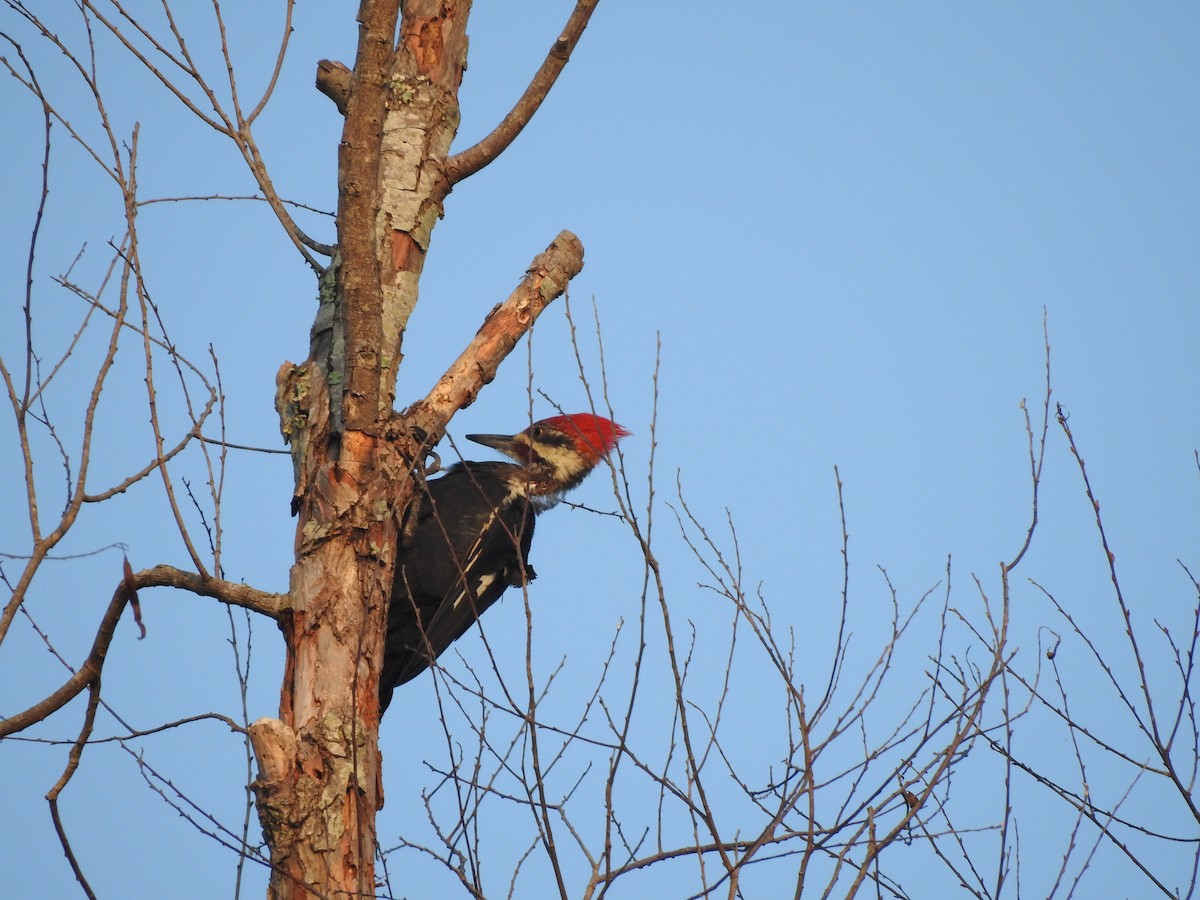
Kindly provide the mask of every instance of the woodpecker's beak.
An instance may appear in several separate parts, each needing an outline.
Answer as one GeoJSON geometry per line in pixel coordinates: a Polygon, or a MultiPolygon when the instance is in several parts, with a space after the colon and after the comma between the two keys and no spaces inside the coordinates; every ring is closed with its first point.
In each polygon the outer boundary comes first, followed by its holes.
{"type": "Polygon", "coordinates": [[[469,434],[465,437],[471,441],[494,449],[514,459],[520,459],[516,450],[516,435],[476,434],[469,434]]]}

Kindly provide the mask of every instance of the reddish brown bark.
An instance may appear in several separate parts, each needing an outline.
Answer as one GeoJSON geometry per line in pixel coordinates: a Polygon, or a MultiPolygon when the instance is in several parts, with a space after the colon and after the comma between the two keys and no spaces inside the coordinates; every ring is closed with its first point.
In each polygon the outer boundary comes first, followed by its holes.
{"type": "Polygon", "coordinates": [[[458,123],[456,92],[465,60],[467,1],[409,2],[397,45],[398,0],[364,0],[359,12],[360,36],[355,64],[347,83],[336,65],[324,64],[319,80],[347,115],[339,152],[338,268],[335,277],[337,333],[344,337],[344,351],[318,352],[306,365],[281,369],[278,401],[284,433],[292,444],[296,469],[296,561],[290,576],[290,607],[279,619],[288,652],[279,719],[262,719],[250,729],[261,771],[254,787],[273,865],[271,897],[374,896],[375,811],[383,804],[378,745],[378,668],[396,544],[396,522],[412,495],[409,477],[416,442],[398,430],[392,407],[401,336],[412,307],[429,235],[440,212],[444,179],[438,174],[458,123]],[[413,145],[425,148],[422,159],[404,151],[413,145]]]}
{"type": "MultiPolygon", "coordinates": [[[[385,612],[396,546],[396,515],[408,504],[412,443],[388,432],[403,324],[415,301],[416,279],[434,217],[424,221],[412,211],[440,205],[440,197],[396,197],[394,184],[422,184],[396,169],[397,129],[426,127],[445,131],[447,105],[458,115],[455,96],[432,84],[437,103],[417,102],[400,73],[426,67],[437,47],[425,48],[419,67],[404,41],[396,48],[398,0],[364,0],[359,13],[360,40],[344,104],[346,119],[339,155],[337,310],[345,353],[281,370],[279,399],[282,423],[296,456],[298,526],[288,614],[279,618],[288,652],[279,719],[255,722],[251,735],[261,767],[256,787],[262,824],[272,853],[271,897],[374,895],[375,811],[383,805],[379,768],[377,683],[385,612]],[[420,235],[418,249],[396,264],[393,233],[420,235]],[[330,391],[340,391],[341,421],[332,412],[330,391]]],[[[442,148],[426,142],[431,158],[402,160],[410,169],[439,161],[454,134],[451,126],[442,148]]],[[[449,20],[465,27],[467,3],[444,2],[439,8],[465,11],[449,20]]],[[[409,18],[421,14],[420,4],[410,3],[409,18]]],[[[444,21],[430,23],[424,30],[432,35],[444,21]]],[[[439,46],[463,44],[452,36],[439,46]]]]}
{"type": "Polygon", "coordinates": [[[374,814],[383,802],[379,775],[377,677],[386,600],[396,539],[393,510],[401,507],[410,488],[396,441],[358,431],[346,431],[339,442],[331,441],[325,376],[314,363],[281,370],[281,410],[285,423],[304,423],[304,454],[297,471],[299,498],[296,560],[290,579],[290,608],[278,617],[288,652],[279,719],[261,719],[250,728],[261,771],[256,786],[261,819],[275,868],[271,883],[272,898],[374,894],[374,814]],[[328,457],[330,446],[341,449],[337,460],[328,457]]]}
{"type": "Polygon", "coordinates": [[[399,522],[412,494],[411,473],[417,456],[439,439],[453,413],[471,402],[524,332],[582,267],[582,246],[566,231],[534,261],[517,291],[489,315],[473,342],[430,394],[402,417],[392,411],[404,327],[413,308],[430,236],[449,186],[444,167],[459,119],[457,93],[466,60],[467,0],[409,0],[397,35],[397,0],[363,0],[358,55],[352,73],[335,63],[322,63],[317,84],[347,115],[339,157],[339,266],[332,281],[334,317],[307,363],[280,369],[277,405],[295,463],[296,561],[291,572],[289,605],[278,617],[288,650],[279,718],[256,721],[250,732],[261,770],[254,787],[273,866],[271,897],[374,896],[375,811],[383,805],[378,744],[378,674],[399,522]]]}

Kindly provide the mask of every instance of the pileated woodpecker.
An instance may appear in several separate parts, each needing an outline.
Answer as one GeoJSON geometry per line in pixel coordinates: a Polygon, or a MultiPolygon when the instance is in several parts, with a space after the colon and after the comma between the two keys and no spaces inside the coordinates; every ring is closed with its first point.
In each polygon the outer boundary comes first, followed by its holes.
{"type": "Polygon", "coordinates": [[[536,515],[556,504],[563,494],[581,483],[598,462],[629,432],[609,419],[587,413],[546,418],[513,435],[473,434],[468,439],[503,452],[516,462],[462,461],[419,489],[403,533],[388,610],[388,626],[380,684],[380,710],[386,710],[395,687],[416,677],[459,637],[510,587],[523,587],[536,576],[528,560],[536,515]]]}

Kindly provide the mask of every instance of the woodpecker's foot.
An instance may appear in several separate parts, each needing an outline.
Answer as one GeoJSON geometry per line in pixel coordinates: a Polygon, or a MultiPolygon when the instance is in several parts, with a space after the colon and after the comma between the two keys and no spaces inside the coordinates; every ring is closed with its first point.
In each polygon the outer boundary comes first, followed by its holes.
{"type": "Polygon", "coordinates": [[[391,436],[393,440],[398,439],[406,429],[408,434],[416,444],[418,449],[415,456],[404,455],[407,464],[423,475],[432,475],[440,471],[441,467],[440,456],[428,446],[430,435],[426,430],[418,426],[406,424],[402,416],[395,416],[393,420],[395,429],[391,436]]]}
{"type": "Polygon", "coordinates": [[[424,452],[419,468],[424,475],[432,475],[440,471],[441,467],[440,457],[432,448],[427,446],[429,438],[428,432],[418,426],[409,426],[410,433],[424,452]]]}

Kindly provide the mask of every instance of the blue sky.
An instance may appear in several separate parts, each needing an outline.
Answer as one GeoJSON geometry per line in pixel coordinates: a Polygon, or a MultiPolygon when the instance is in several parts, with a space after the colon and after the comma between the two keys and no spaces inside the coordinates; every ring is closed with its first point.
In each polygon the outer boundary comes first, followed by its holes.
{"type": "MultiPolygon", "coordinates": [[[[504,157],[452,193],[434,235],[398,386],[401,404],[420,397],[560,228],[575,230],[586,247],[586,269],[571,287],[572,310],[589,349],[593,302],[602,323],[608,390],[618,420],[635,433],[623,446],[635,487],[644,494],[659,339],[656,530],[677,616],[718,637],[726,617],[672,526],[676,473],[692,510],[718,532],[733,518],[746,576],[819,661],[842,588],[835,464],[845,485],[857,649],[869,663],[889,608],[883,566],[907,606],[943,579],[951,556],[956,605],[973,603],[972,572],[995,597],[998,565],[1021,546],[1030,511],[1023,397],[1037,418],[1045,386],[1044,311],[1050,335],[1054,399],[1066,408],[1098,495],[1131,609],[1157,654],[1151,676],[1167,676],[1153,620],[1188,629],[1196,598],[1176,560],[1198,572],[1200,396],[1200,13],[1193,4],[770,3],[731,13],[727,4],[604,0],[547,104],[504,157]]],[[[230,440],[278,448],[273,375],[282,361],[303,358],[314,308],[312,277],[261,206],[213,202],[148,206],[139,215],[149,285],[180,348],[202,361],[211,342],[221,361],[230,440]]],[[[231,892],[234,859],[147,792],[128,753],[106,744],[91,748],[63,803],[100,896],[220,896],[231,892]]],[[[210,602],[157,590],[143,600],[150,637],[139,643],[124,622],[105,670],[105,694],[138,728],[211,709],[238,714],[226,612],[210,602]]],[[[560,508],[543,520],[534,551],[545,660],[565,653],[586,685],[619,619],[636,617],[640,562],[611,521],[560,508]]],[[[1014,646],[1029,659],[1046,627],[1064,630],[1028,577],[1050,589],[1123,664],[1121,630],[1088,505],[1060,432],[1051,429],[1037,535],[1014,592],[1014,646]]],[[[354,3],[301,4],[280,86],[256,134],[282,194],[324,210],[334,208],[338,113],[310,86],[317,58],[353,59],[354,3]]],[[[139,121],[142,196],[244,194],[252,187],[232,149],[179,111],[161,87],[101,44],[113,115],[125,135],[139,121]]],[[[94,167],[63,141],[52,167],[52,196],[38,261],[38,330],[52,359],[84,309],[48,283],[88,244],[74,274],[94,283],[120,221],[112,189],[97,186],[94,167]]],[[[517,96],[570,12],[568,2],[477,4],[458,148],[484,136],[517,96]]],[[[287,458],[237,453],[229,459],[223,513],[227,578],[284,591],[291,556],[290,469],[287,458]]],[[[61,772],[66,749],[5,742],[0,843],[18,860],[14,896],[69,896],[73,886],[41,797],[61,772]]],[[[515,430],[527,414],[529,383],[568,409],[586,406],[561,306],[550,310],[451,434],[515,430]]],[[[8,300],[0,309],[0,353],[18,359],[24,263],[41,161],[37,106],[6,78],[4,253],[8,300]]],[[[137,741],[147,759],[227,824],[240,822],[246,761],[239,741],[214,724],[137,741]]],[[[68,659],[82,660],[120,563],[113,553],[48,568],[30,609],[68,659]]],[[[123,540],[135,567],[186,561],[153,483],[85,516],[60,550],[75,554],[123,540]]],[[[151,453],[137,355],[131,344],[102,407],[93,477],[102,485],[151,453]]],[[[443,737],[391,718],[382,725],[388,804],[380,818],[380,840],[426,825],[410,774],[445,750],[443,737]]],[[[22,708],[63,677],[25,621],[0,650],[0,713],[22,708]]],[[[244,94],[261,89],[281,22],[277,12],[227,13],[244,94]]],[[[1042,896],[1062,855],[1062,820],[1027,813],[1022,822],[1023,888],[1042,896]]],[[[273,627],[254,627],[250,718],[274,714],[281,654],[273,627]]],[[[63,110],[82,110],[79,86],[9,12],[1,26],[20,40],[63,110]]],[[[1145,896],[1145,884],[1128,864],[1104,854],[1081,889],[1086,896],[1145,896]]],[[[1125,732],[1112,698],[1076,646],[1074,702],[1125,732]]],[[[446,874],[420,860],[395,886],[414,898],[447,889],[446,874]]],[[[88,373],[83,354],[64,374],[55,410],[68,422],[88,373]]],[[[897,696],[920,690],[930,645],[916,637],[897,696]]],[[[27,534],[19,507],[0,523],[0,551],[21,554],[27,534]]],[[[11,416],[0,427],[0,474],[19,484],[11,416]]],[[[413,723],[435,716],[429,678],[407,688],[413,723]]],[[[37,734],[72,738],[81,714],[76,703],[37,734]]],[[[525,628],[518,598],[489,613],[496,629],[525,628]]],[[[200,15],[188,23],[215,78],[211,24],[200,15]]],[[[1153,857],[1171,886],[1191,882],[1183,857],[1153,857]]],[[[576,499],[611,509],[607,486],[594,477],[576,499]]],[[[302,220],[318,238],[333,240],[332,220],[314,215],[302,220]]],[[[59,500],[61,473],[48,457],[43,489],[59,500]]],[[[746,703],[737,713],[751,724],[769,713],[746,703]]],[[[203,469],[192,459],[178,470],[202,485],[203,469]]],[[[599,384],[596,351],[584,350],[590,377],[599,384]]],[[[252,870],[246,896],[259,894],[263,872],[252,870]]]]}

